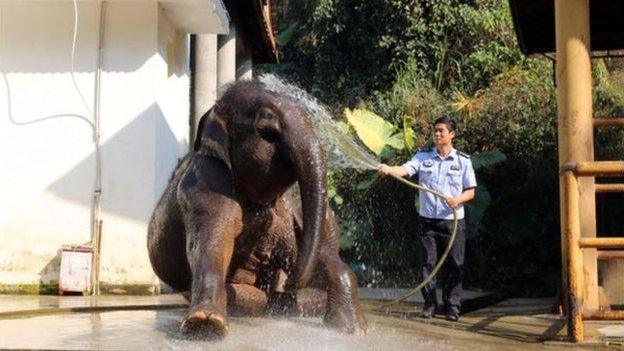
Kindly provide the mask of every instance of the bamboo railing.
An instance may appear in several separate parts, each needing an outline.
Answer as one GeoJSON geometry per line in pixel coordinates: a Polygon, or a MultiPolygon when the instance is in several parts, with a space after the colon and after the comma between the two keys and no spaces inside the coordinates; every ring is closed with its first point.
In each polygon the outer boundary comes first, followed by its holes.
{"type": "Polygon", "coordinates": [[[584,274],[582,249],[598,249],[598,259],[617,259],[624,258],[624,251],[605,251],[605,249],[624,249],[624,237],[582,237],[580,221],[580,198],[578,184],[578,177],[615,176],[624,176],[624,161],[600,161],[598,162],[582,162],[567,164],[562,167],[564,187],[564,198],[563,205],[566,214],[563,233],[567,256],[567,308],[568,336],[571,341],[576,342],[583,341],[584,337],[583,320],[619,320],[624,319],[624,311],[583,311],[583,288],[584,274]]]}

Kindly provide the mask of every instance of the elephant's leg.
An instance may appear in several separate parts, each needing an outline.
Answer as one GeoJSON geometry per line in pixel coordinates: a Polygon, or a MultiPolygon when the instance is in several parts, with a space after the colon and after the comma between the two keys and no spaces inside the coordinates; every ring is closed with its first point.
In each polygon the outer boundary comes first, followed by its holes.
{"type": "Polygon", "coordinates": [[[327,292],[323,289],[313,287],[314,282],[319,280],[315,278],[310,287],[297,290],[296,292],[288,292],[284,290],[287,277],[286,272],[282,269],[278,269],[275,275],[275,279],[273,283],[272,292],[269,297],[268,311],[272,314],[298,316],[316,316],[322,314],[325,310],[327,299],[327,292]]]}
{"type": "Polygon", "coordinates": [[[283,286],[287,278],[286,274],[282,269],[278,269],[275,275],[276,279],[270,293],[267,292],[255,286],[257,282],[257,277],[255,272],[246,268],[237,268],[232,276],[231,280],[227,285],[228,312],[238,315],[253,316],[263,315],[267,313],[281,315],[309,316],[318,315],[325,311],[327,298],[327,294],[325,290],[313,288],[300,289],[295,293],[284,292],[283,286]]]}
{"type": "Polygon", "coordinates": [[[297,291],[296,294],[296,304],[295,311],[298,316],[315,316],[322,315],[322,313],[326,311],[327,301],[327,293],[324,289],[310,288],[305,288],[297,291]]]}
{"type": "Polygon", "coordinates": [[[324,317],[324,323],[328,326],[335,328],[343,332],[358,334],[367,332],[367,322],[360,308],[357,293],[358,286],[356,277],[349,267],[342,261],[338,254],[339,250],[338,243],[338,228],[332,211],[328,209],[324,229],[324,241],[323,246],[320,251],[319,264],[317,268],[317,274],[321,282],[320,286],[325,286],[327,290],[327,306],[326,313],[324,317]]]}
{"type": "Polygon", "coordinates": [[[246,284],[228,283],[227,288],[228,311],[232,314],[250,316],[258,316],[262,315],[266,312],[268,300],[268,296],[265,292],[254,286],[246,284]]]}
{"type": "Polygon", "coordinates": [[[184,224],[181,212],[177,202],[177,187],[180,177],[187,169],[190,159],[187,155],[178,165],[170,182],[153,212],[148,228],[148,252],[152,267],[161,281],[179,291],[188,291],[191,280],[191,274],[186,257],[185,237],[184,224]]]}
{"type": "Polygon", "coordinates": [[[357,294],[357,281],[354,274],[350,269],[340,258],[337,254],[323,253],[320,258],[320,264],[325,272],[327,279],[327,307],[323,322],[328,326],[337,329],[342,332],[358,334],[367,332],[367,322],[359,306],[357,294]]]}
{"type": "Polygon", "coordinates": [[[310,288],[301,289],[294,294],[286,293],[274,293],[270,296],[265,292],[253,285],[228,283],[226,287],[228,304],[228,312],[233,315],[256,316],[266,315],[266,313],[282,315],[305,316],[315,316],[319,315],[325,311],[327,299],[327,294],[325,290],[310,288]]]}
{"type": "Polygon", "coordinates": [[[185,225],[187,229],[187,257],[192,274],[191,297],[189,312],[182,325],[182,331],[207,336],[225,336],[228,331],[227,313],[226,309],[227,299],[225,279],[232,255],[234,246],[234,239],[240,232],[241,224],[240,220],[241,216],[236,207],[220,204],[216,204],[204,211],[189,211],[185,225]]]}

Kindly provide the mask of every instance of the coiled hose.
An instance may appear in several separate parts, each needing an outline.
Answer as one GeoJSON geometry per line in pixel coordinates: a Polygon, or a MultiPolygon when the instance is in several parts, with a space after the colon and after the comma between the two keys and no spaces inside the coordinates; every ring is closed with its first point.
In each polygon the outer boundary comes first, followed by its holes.
{"type": "MultiPolygon", "coordinates": [[[[449,242],[445,250],[429,276],[417,286],[405,294],[403,296],[388,303],[381,305],[380,308],[385,309],[402,301],[414,295],[418,292],[435,277],[442,266],[451,249],[456,237],[458,222],[456,208],[451,208],[453,215],[453,228],[449,242]]],[[[399,176],[389,172],[389,175],[404,184],[412,188],[430,193],[439,198],[445,200],[446,196],[440,193],[409,181],[399,176]]]]}

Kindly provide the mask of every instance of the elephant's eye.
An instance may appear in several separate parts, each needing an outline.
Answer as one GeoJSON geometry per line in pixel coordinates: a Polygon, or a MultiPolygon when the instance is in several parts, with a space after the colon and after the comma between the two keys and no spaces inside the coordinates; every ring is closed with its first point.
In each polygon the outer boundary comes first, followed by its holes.
{"type": "Polygon", "coordinates": [[[275,143],[279,141],[279,134],[276,130],[268,128],[263,128],[258,130],[258,134],[264,139],[268,141],[268,142],[275,143]]]}
{"type": "Polygon", "coordinates": [[[280,138],[281,128],[279,120],[277,116],[270,108],[263,107],[259,109],[256,115],[255,124],[255,128],[260,136],[264,139],[270,142],[278,142],[280,138]]]}

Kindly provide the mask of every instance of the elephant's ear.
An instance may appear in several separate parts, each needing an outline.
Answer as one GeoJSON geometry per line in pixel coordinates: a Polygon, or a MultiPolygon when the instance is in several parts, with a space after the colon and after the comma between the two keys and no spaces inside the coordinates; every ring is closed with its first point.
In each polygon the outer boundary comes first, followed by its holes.
{"type": "Polygon", "coordinates": [[[203,155],[220,159],[231,169],[229,150],[229,141],[228,124],[223,118],[214,112],[214,109],[210,109],[200,120],[197,133],[197,137],[195,141],[193,149],[196,152],[203,155]]]}

